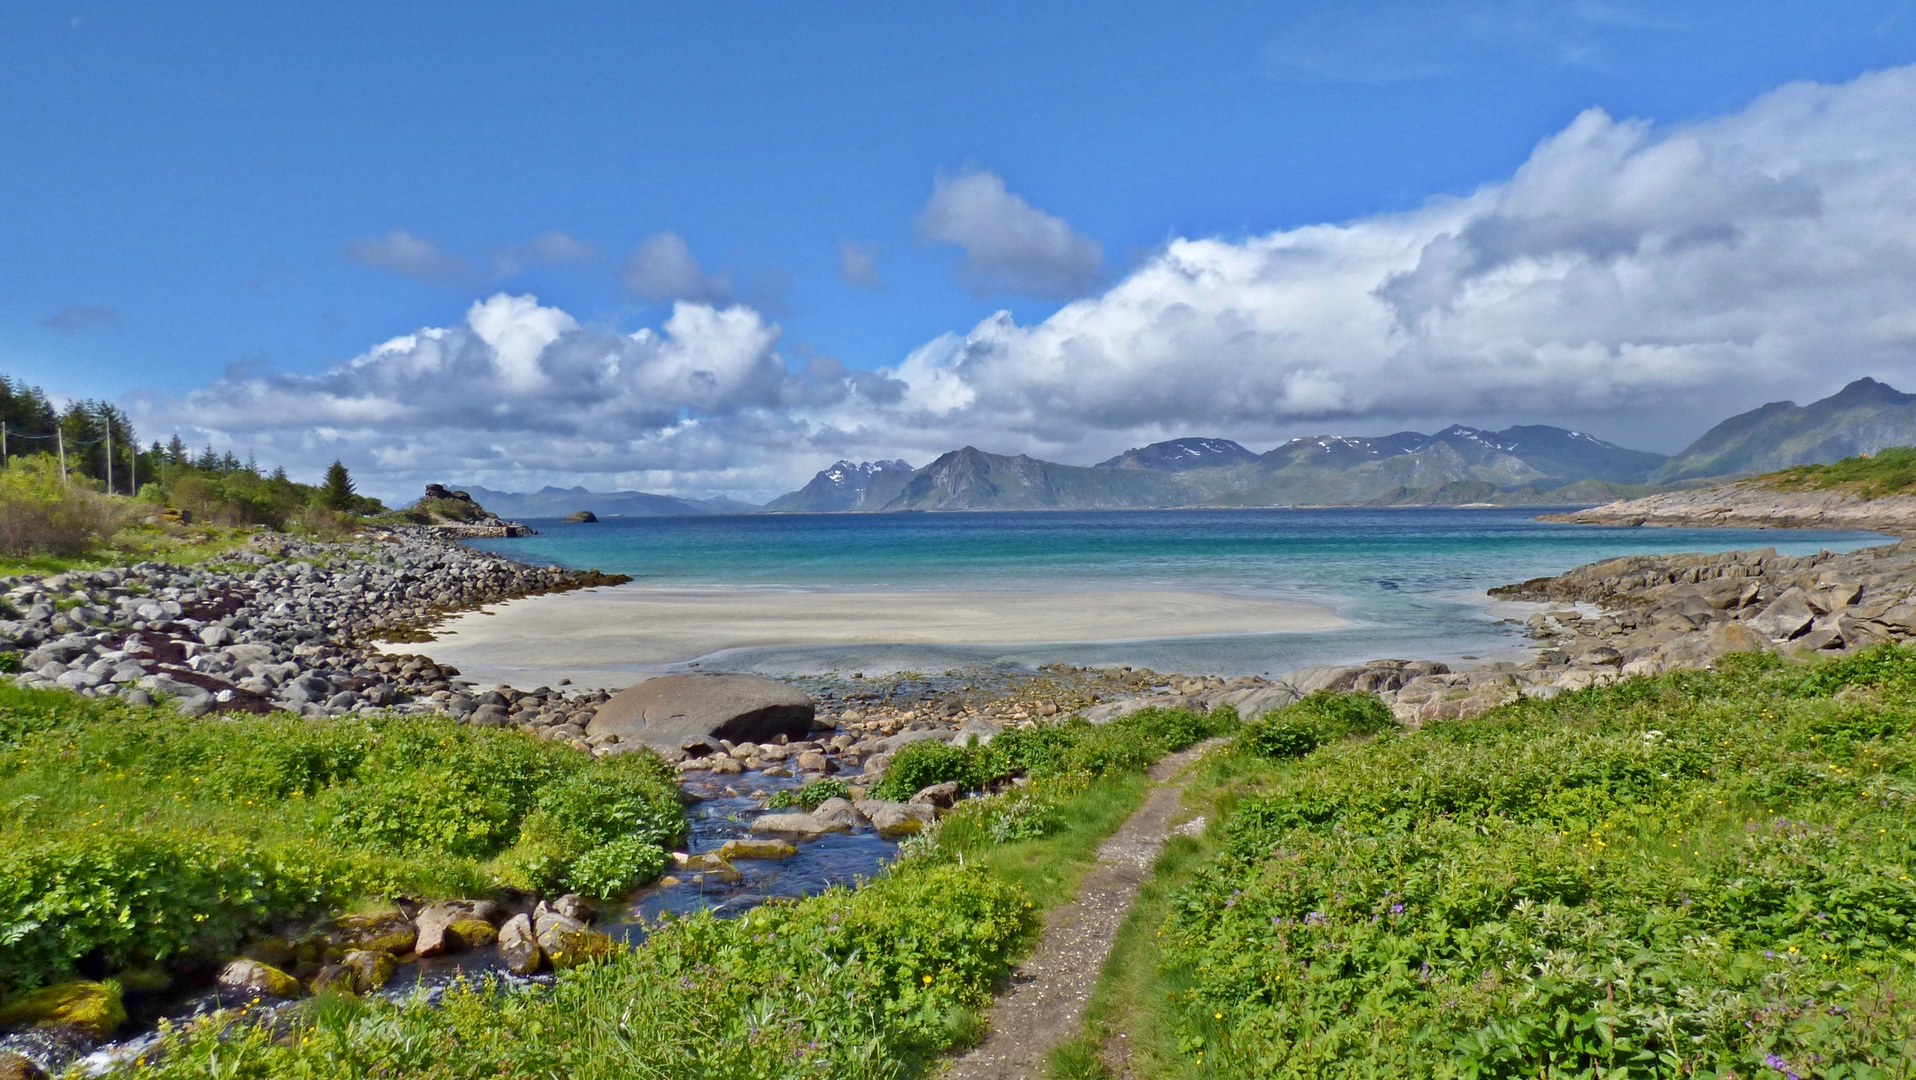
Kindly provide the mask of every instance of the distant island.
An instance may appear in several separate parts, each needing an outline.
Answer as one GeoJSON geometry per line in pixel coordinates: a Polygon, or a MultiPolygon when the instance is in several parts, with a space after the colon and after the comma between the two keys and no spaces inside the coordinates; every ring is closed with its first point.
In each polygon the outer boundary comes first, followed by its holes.
{"type": "Polygon", "coordinates": [[[1554,505],[1600,504],[1643,498],[1802,465],[1816,465],[1916,442],[1916,397],[1865,377],[1808,406],[1778,401],[1724,420],[1675,456],[1625,448],[1585,433],[1543,425],[1513,426],[1497,432],[1457,424],[1431,435],[1410,430],[1377,437],[1324,435],[1296,438],[1261,454],[1223,437],[1186,437],[1135,448],[1091,466],[1077,466],[963,446],[917,469],[904,460],[840,461],[819,472],[803,487],[760,505],[724,498],[698,500],[634,491],[596,493],[580,487],[515,494],[470,485],[463,488],[497,513],[516,518],[561,518],[584,510],[602,518],[765,512],[804,513],[1058,509],[1138,509],[1195,507],[1554,505]]]}

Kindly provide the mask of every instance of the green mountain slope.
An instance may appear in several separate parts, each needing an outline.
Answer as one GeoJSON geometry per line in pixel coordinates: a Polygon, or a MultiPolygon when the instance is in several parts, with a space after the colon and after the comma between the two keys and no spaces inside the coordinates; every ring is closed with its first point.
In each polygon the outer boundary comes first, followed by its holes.
{"type": "Polygon", "coordinates": [[[1757,474],[1805,464],[1824,464],[1894,446],[1916,444],[1916,395],[1902,393],[1873,379],[1863,378],[1849,384],[1836,394],[1803,407],[1787,401],[1771,403],[1723,421],[1653,473],[1652,482],[1664,483],[1695,478],[1757,474]]]}

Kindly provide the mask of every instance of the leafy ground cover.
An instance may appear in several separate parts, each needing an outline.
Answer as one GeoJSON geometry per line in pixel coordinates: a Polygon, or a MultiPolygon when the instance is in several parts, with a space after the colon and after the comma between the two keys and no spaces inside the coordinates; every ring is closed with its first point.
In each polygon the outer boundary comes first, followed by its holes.
{"type": "Polygon", "coordinates": [[[329,998],[313,1003],[285,1030],[218,1018],[173,1034],[156,1058],[125,1070],[143,1077],[580,1077],[898,1078],[925,1075],[942,1052],[978,1036],[976,1014],[1034,936],[1041,910],[1068,895],[1104,840],[1137,805],[1148,786],[1140,773],[1156,757],[1236,724],[1228,710],[1211,717],[1150,710],[1105,727],[1058,725],[1012,741],[1047,750],[1027,786],[969,803],[912,843],[886,873],[872,881],[797,901],[769,903],[731,921],[704,914],[666,920],[639,946],[602,963],[564,972],[550,989],[503,990],[484,981],[453,990],[438,1006],[419,1001],[397,1004],[329,998]],[[1015,836],[997,838],[1008,821],[1015,836]]]}
{"type": "Polygon", "coordinates": [[[1867,499],[1906,494],[1916,489],[1916,447],[1891,447],[1866,457],[1849,457],[1834,463],[1797,466],[1760,478],[1766,485],[1782,489],[1836,489],[1854,491],[1867,499]]]}
{"type": "Polygon", "coordinates": [[[657,873],[685,825],[675,773],[651,754],[598,759],[509,730],[474,729],[442,719],[344,719],[317,724],[292,717],[184,719],[169,711],[0,684],[0,998],[73,976],[228,954],[249,931],[276,919],[342,909],[366,897],[482,895],[504,885],[613,894],[657,873]]]}
{"type": "Polygon", "coordinates": [[[1053,1059],[1057,1076],[1101,1076],[1100,1039],[1124,1031],[1137,1076],[1410,1077],[1904,1077],[1916,1074],[1916,881],[1916,650],[1888,647],[1810,667],[1750,657],[1719,673],[1680,673],[1505,707],[1479,719],[1321,741],[1308,751],[1259,735],[1322,722],[1291,710],[1256,725],[1188,787],[1214,824],[1204,837],[1174,840],[1125,931],[1093,1005],[1087,1038],[1053,1059]]]}

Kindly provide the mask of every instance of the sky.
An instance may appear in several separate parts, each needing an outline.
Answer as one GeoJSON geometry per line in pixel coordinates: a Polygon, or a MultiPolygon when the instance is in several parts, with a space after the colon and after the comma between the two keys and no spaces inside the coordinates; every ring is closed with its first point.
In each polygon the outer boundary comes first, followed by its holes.
{"type": "Polygon", "coordinates": [[[526,491],[548,483],[765,499],[839,458],[927,460],[960,444],[1084,464],[1159,438],[1220,434],[1262,451],[1290,436],[1554,422],[1637,448],[1675,452],[1720,418],[1774,399],[1811,400],[1865,374],[1916,390],[1916,68],[1916,2],[1635,3],[887,4],[114,4],[0,0],[0,371],[64,397],[107,398],[129,409],[143,437],[181,436],[313,476],[339,457],[373,494],[408,498],[429,480],[526,491]]]}

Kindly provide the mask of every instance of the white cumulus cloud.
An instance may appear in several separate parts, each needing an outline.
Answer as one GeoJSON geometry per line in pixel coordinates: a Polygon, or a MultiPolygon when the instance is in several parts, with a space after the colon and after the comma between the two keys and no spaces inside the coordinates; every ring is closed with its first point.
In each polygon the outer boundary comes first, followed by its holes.
{"type": "Polygon", "coordinates": [[[443,281],[459,276],[464,270],[464,262],[446,252],[435,242],[401,229],[394,229],[384,237],[355,239],[347,248],[345,257],[357,263],[428,281],[443,281]]]}
{"type": "Polygon", "coordinates": [[[918,230],[925,239],[959,246],[964,254],[960,272],[980,296],[1003,292],[1065,301],[1084,294],[1100,280],[1103,257],[1099,243],[1075,233],[1063,219],[1041,211],[1007,189],[1003,179],[987,171],[969,171],[954,177],[938,176],[933,194],[919,217],[918,230]]]}
{"type": "MultiPolygon", "coordinates": [[[[882,369],[854,371],[827,357],[793,370],[778,352],[780,329],[748,305],[727,305],[678,237],[661,233],[636,253],[642,295],[679,298],[665,322],[627,335],[593,327],[529,297],[501,294],[474,304],[462,324],[404,335],[318,376],[234,377],[183,398],[140,402],[140,426],[315,469],[339,455],[389,491],[443,478],[520,489],[550,482],[764,496],[793,487],[834,457],[923,459],[965,443],[1083,463],[1159,437],[1214,433],[1258,445],[1312,432],[1376,433],[1414,424],[1544,422],[1577,427],[1626,444],[1672,451],[1724,416],[1787,396],[1805,402],[1864,374],[1916,390],[1916,66],[1875,73],[1841,85],[1790,84],[1721,119],[1666,128],[1589,110],[1543,141],[1509,178],[1416,209],[1241,238],[1177,238],[1109,288],[1027,326],[1001,312],[965,332],[944,333],[882,369]]],[[[965,244],[971,272],[1021,278],[1023,290],[1088,282],[1099,266],[1094,245],[1007,192],[994,175],[975,173],[941,182],[926,215],[926,235],[965,244]]]]}
{"type": "Polygon", "coordinates": [[[686,300],[707,303],[725,303],[733,296],[730,275],[706,275],[685,240],[674,232],[665,231],[643,240],[629,257],[624,267],[623,280],[628,290],[636,296],[655,301],[686,300]]]}

